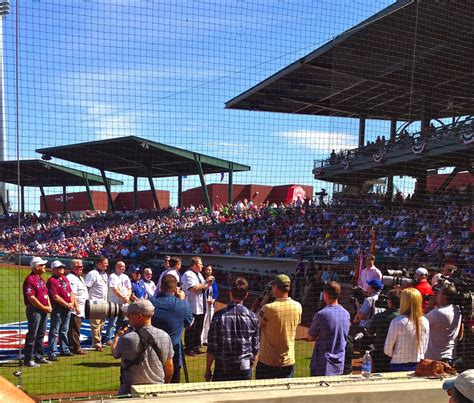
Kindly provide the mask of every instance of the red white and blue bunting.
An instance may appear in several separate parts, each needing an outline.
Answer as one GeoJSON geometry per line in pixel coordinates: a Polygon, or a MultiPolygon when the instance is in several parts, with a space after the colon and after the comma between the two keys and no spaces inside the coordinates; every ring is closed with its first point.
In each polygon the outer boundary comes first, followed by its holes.
{"type": "Polygon", "coordinates": [[[373,154],[373,159],[375,163],[383,163],[384,158],[385,154],[384,150],[373,154]]]}
{"type": "Polygon", "coordinates": [[[470,132],[472,133],[464,133],[461,135],[461,139],[464,144],[470,144],[474,142],[474,132],[470,132]]]}
{"type": "Polygon", "coordinates": [[[426,144],[426,142],[422,142],[421,144],[417,144],[412,146],[412,150],[414,154],[420,154],[424,151],[426,144]]]}
{"type": "Polygon", "coordinates": [[[322,167],[318,167],[320,168],[315,168],[313,169],[313,173],[315,176],[319,176],[321,175],[323,171],[322,167]]]}
{"type": "Polygon", "coordinates": [[[350,169],[350,165],[351,165],[349,160],[346,159],[342,161],[341,164],[344,170],[346,170],[350,169]]]}

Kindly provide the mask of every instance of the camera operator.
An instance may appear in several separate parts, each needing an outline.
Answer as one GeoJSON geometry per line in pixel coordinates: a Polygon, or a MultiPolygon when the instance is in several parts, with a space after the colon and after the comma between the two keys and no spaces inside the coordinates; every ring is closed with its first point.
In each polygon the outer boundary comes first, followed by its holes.
{"type": "Polygon", "coordinates": [[[452,365],[454,357],[453,355],[456,345],[456,341],[460,333],[462,318],[460,308],[456,305],[457,291],[453,284],[447,284],[440,287],[436,294],[436,299],[437,307],[425,315],[429,322],[430,327],[430,331],[428,347],[425,357],[429,359],[446,361],[452,365]]]}
{"type": "Polygon", "coordinates": [[[270,282],[270,283],[266,284],[262,293],[253,303],[250,310],[256,314],[258,314],[260,310],[261,310],[263,306],[274,301],[276,299],[273,295],[272,287],[272,283],[270,282]]]}
{"type": "Polygon", "coordinates": [[[154,307],[148,299],[139,299],[122,309],[127,317],[132,330],[127,332],[128,328],[122,328],[117,332],[112,345],[112,354],[114,358],[121,358],[121,370],[119,395],[130,393],[131,384],[158,384],[169,383],[173,373],[173,346],[169,335],[165,332],[152,326],[151,319],[154,313],[154,307]]]}
{"type": "Polygon", "coordinates": [[[421,267],[415,270],[415,276],[416,284],[414,287],[421,293],[423,300],[423,304],[422,306],[423,312],[426,312],[430,296],[434,296],[434,293],[428,281],[427,282],[428,273],[427,269],[421,267]]]}
{"type": "Polygon", "coordinates": [[[431,280],[431,285],[434,286],[444,277],[451,278],[456,270],[456,267],[452,264],[448,263],[444,263],[442,268],[441,273],[438,273],[433,276],[431,280]]]}
{"type": "Polygon", "coordinates": [[[399,315],[400,299],[400,290],[396,289],[389,290],[387,297],[387,308],[385,311],[375,314],[367,329],[367,333],[372,336],[375,336],[374,343],[374,349],[371,353],[373,360],[373,368],[374,372],[390,372],[390,360],[392,359],[384,354],[384,346],[389,327],[392,320],[399,315]]]}
{"type": "Polygon", "coordinates": [[[359,324],[360,328],[364,329],[368,327],[372,319],[376,312],[375,302],[377,301],[381,290],[383,286],[381,281],[377,279],[372,280],[367,282],[367,296],[362,304],[356,299],[355,302],[357,309],[356,315],[354,319],[354,323],[359,324]]]}

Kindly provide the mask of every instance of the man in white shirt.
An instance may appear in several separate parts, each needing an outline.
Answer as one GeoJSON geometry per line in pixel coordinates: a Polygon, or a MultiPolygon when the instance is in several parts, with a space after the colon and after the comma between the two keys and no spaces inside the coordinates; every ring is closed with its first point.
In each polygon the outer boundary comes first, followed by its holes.
{"type": "Polygon", "coordinates": [[[75,354],[83,355],[85,353],[80,344],[80,330],[85,311],[85,303],[88,298],[88,292],[83,277],[82,279],[83,265],[82,259],[73,259],[71,262],[71,272],[66,276],[69,281],[72,291],[75,297],[75,308],[72,312],[69,328],[68,335],[71,350],[75,354]]]}
{"type": "MultiPolygon", "coordinates": [[[[132,287],[130,279],[125,273],[126,267],[124,261],[118,261],[115,266],[115,273],[110,274],[108,281],[109,288],[108,297],[108,301],[120,305],[128,304],[130,300],[130,296],[132,291],[132,287]]],[[[125,323],[125,319],[122,317],[116,317],[114,318],[109,318],[106,329],[106,337],[107,339],[106,344],[110,346],[113,340],[115,331],[121,327],[125,323]]]]}
{"type": "Polygon", "coordinates": [[[169,268],[163,271],[161,274],[157,283],[157,288],[156,293],[159,293],[161,289],[161,284],[162,280],[165,276],[169,274],[174,276],[179,284],[181,280],[179,272],[181,268],[182,262],[181,258],[173,256],[169,260],[169,268]]]}
{"type": "Polygon", "coordinates": [[[462,318],[459,306],[452,304],[456,302],[457,292],[454,285],[448,285],[439,289],[436,296],[437,307],[425,315],[429,322],[430,329],[428,347],[424,358],[435,360],[454,360],[454,350],[456,345],[456,341],[459,335],[462,318]]]}
{"type": "Polygon", "coordinates": [[[197,353],[203,353],[200,349],[201,342],[200,337],[202,332],[206,306],[204,292],[210,288],[215,277],[209,276],[206,282],[201,274],[203,266],[202,261],[200,257],[192,257],[190,263],[190,269],[183,274],[182,279],[182,288],[185,293],[185,299],[191,307],[194,319],[194,323],[190,328],[186,329],[185,336],[185,354],[190,355],[194,355],[197,353]]]}
{"type": "Polygon", "coordinates": [[[358,281],[358,285],[367,292],[368,283],[375,279],[382,281],[382,274],[380,270],[375,266],[375,255],[369,254],[366,258],[366,267],[360,274],[358,281]]]}
{"type": "MultiPolygon", "coordinates": [[[[109,264],[108,259],[104,256],[100,256],[97,261],[95,269],[86,274],[85,283],[87,288],[90,302],[107,302],[108,284],[108,276],[106,272],[109,264]]],[[[93,341],[93,345],[97,351],[102,351],[103,347],[101,341],[101,336],[105,323],[105,319],[91,319],[90,323],[93,341]]]]}

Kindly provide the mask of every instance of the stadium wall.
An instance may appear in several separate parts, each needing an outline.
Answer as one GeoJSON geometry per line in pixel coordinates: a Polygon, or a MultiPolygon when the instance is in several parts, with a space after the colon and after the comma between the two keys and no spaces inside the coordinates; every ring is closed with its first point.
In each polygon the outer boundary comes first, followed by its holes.
{"type": "MultiPolygon", "coordinates": [[[[66,193],[66,207],[67,211],[72,212],[91,210],[89,198],[87,192],[66,193]]],[[[114,201],[116,210],[134,210],[134,192],[121,192],[123,193],[112,192],[112,197],[114,201]]],[[[108,211],[108,200],[106,192],[96,191],[91,191],[92,198],[94,203],[95,210],[100,211],[108,211]]],[[[138,209],[151,209],[156,208],[152,195],[152,191],[138,191],[138,209]]],[[[64,210],[63,201],[63,194],[56,194],[52,195],[47,195],[46,198],[50,213],[61,212],[64,210]]],[[[170,191],[157,190],[156,193],[161,208],[167,208],[170,204],[170,191]]],[[[42,197],[40,197],[40,213],[46,213],[45,205],[42,197]]]]}
{"type": "MultiPolygon", "coordinates": [[[[89,198],[87,192],[76,192],[74,193],[66,193],[66,210],[71,212],[74,211],[78,211],[91,210],[89,198]]],[[[63,201],[63,194],[46,195],[46,199],[50,213],[61,212],[64,210],[63,201]]],[[[108,210],[108,201],[106,192],[95,191],[91,191],[91,193],[95,208],[98,211],[104,211],[108,210]]],[[[40,213],[46,213],[46,208],[42,197],[40,197],[40,213]]],[[[114,200],[117,196],[117,192],[112,192],[112,197],[114,200]]]]}
{"type": "MultiPolygon", "coordinates": [[[[448,185],[447,189],[458,189],[464,186],[469,186],[474,187],[474,177],[471,173],[467,172],[458,173],[448,185]]],[[[427,176],[427,191],[434,192],[440,188],[449,176],[449,174],[439,174],[435,175],[431,175],[427,176]]]]}
{"type": "MultiPolygon", "coordinates": [[[[289,185],[271,186],[255,184],[248,184],[246,185],[233,185],[233,203],[246,199],[258,204],[267,202],[272,203],[285,203],[291,200],[294,195],[304,193],[311,198],[313,191],[313,187],[304,185],[289,185]]],[[[228,184],[208,184],[207,188],[211,204],[228,203],[228,184]]],[[[201,187],[197,187],[192,189],[187,190],[182,194],[183,206],[187,207],[191,205],[198,206],[205,204],[203,192],[201,187]]]]}
{"type": "MultiPolygon", "coordinates": [[[[134,210],[134,192],[123,192],[118,194],[115,200],[114,199],[116,210],[134,210]]],[[[149,191],[138,191],[138,209],[152,209],[157,208],[154,201],[152,191],[148,190],[149,191]]],[[[170,192],[168,191],[156,190],[155,193],[156,194],[161,208],[165,208],[169,207],[170,203],[170,192]]]]}

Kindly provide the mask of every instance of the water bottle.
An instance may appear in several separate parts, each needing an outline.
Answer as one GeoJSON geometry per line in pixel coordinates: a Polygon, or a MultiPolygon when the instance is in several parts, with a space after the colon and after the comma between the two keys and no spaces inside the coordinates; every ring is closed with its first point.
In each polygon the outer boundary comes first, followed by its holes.
{"type": "Polygon", "coordinates": [[[371,376],[372,366],[372,358],[371,358],[369,350],[367,350],[364,355],[362,361],[362,375],[364,378],[368,378],[371,376]]]}

